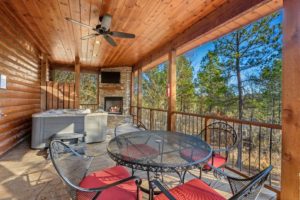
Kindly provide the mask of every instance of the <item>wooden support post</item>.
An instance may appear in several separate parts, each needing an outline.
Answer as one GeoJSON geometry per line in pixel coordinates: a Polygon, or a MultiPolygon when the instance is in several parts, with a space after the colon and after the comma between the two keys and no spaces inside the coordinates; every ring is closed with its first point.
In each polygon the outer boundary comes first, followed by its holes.
{"type": "Polygon", "coordinates": [[[171,50],[168,55],[169,64],[168,71],[168,83],[167,87],[168,99],[168,105],[167,124],[167,130],[170,131],[176,131],[176,117],[174,113],[172,113],[176,111],[176,52],[175,50],[171,50]]]}
{"type": "Polygon", "coordinates": [[[284,0],[283,45],[283,58],[282,81],[282,143],[281,188],[281,199],[300,199],[300,133],[300,92],[299,88],[300,82],[300,71],[299,69],[300,63],[300,1],[299,0],[284,0]]]}
{"type": "Polygon", "coordinates": [[[100,101],[99,97],[100,98],[99,90],[100,92],[99,88],[100,82],[99,84],[100,79],[99,78],[100,74],[100,70],[101,69],[97,70],[97,86],[96,84],[97,90],[97,109],[99,109],[100,101]]]}
{"type": "Polygon", "coordinates": [[[45,111],[47,108],[47,93],[46,89],[47,75],[49,67],[48,59],[47,55],[43,53],[42,55],[41,64],[41,71],[40,69],[41,75],[41,96],[40,101],[41,99],[40,105],[41,111],[45,111]]]}
{"type": "Polygon", "coordinates": [[[78,56],[76,57],[75,58],[75,108],[79,108],[80,106],[80,60],[78,56]]]}
{"type": "Polygon", "coordinates": [[[142,69],[140,69],[142,68],[138,69],[138,87],[137,102],[137,122],[140,121],[141,121],[142,115],[142,108],[141,110],[142,104],[142,69]]]}
{"type": "Polygon", "coordinates": [[[133,107],[132,109],[133,104],[134,92],[134,72],[131,72],[131,76],[130,89],[130,115],[131,115],[135,114],[133,112],[133,107]]]}

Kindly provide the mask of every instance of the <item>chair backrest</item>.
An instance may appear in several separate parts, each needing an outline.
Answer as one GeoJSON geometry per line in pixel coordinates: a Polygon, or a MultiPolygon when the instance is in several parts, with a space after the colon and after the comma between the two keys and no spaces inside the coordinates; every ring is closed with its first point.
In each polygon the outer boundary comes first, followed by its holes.
{"type": "Polygon", "coordinates": [[[142,122],[138,121],[137,124],[135,124],[131,121],[132,122],[124,121],[124,123],[122,123],[116,126],[114,131],[114,135],[115,137],[122,134],[132,132],[144,130],[147,130],[145,126],[142,122]]]}
{"type": "Polygon", "coordinates": [[[81,189],[83,188],[79,187],[79,184],[86,175],[87,172],[92,161],[92,158],[81,155],[67,145],[62,142],[57,140],[53,140],[50,144],[50,148],[49,146],[51,160],[56,170],[63,181],[70,187],[75,191],[69,191],[73,194],[71,195],[77,195],[73,193],[77,190],[83,190],[81,189]]]}
{"type": "Polygon", "coordinates": [[[240,179],[229,177],[228,178],[229,183],[233,194],[235,194],[229,199],[232,200],[255,200],[260,192],[271,171],[274,167],[271,165],[256,175],[250,178],[246,179],[240,179]]]}
{"type": "Polygon", "coordinates": [[[229,151],[236,146],[238,139],[237,133],[236,132],[232,126],[224,122],[217,121],[219,122],[214,122],[208,125],[202,130],[200,134],[202,139],[208,142],[214,150],[224,150],[229,151]]]}

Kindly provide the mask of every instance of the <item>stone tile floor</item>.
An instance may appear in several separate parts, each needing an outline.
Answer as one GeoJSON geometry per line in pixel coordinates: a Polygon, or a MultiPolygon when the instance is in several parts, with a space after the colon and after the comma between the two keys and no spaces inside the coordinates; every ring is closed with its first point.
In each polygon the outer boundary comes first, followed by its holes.
{"type": "MultiPolygon", "coordinates": [[[[53,167],[50,160],[47,160],[47,153],[43,150],[32,150],[29,146],[29,140],[25,140],[0,158],[0,200],[31,200],[35,199],[40,200],[49,200],[70,199],[70,198],[66,189],[53,167]]],[[[109,135],[106,142],[91,144],[87,145],[87,154],[96,156],[91,167],[91,170],[104,168],[116,165],[109,157],[106,152],[107,140],[108,142],[110,137],[109,135]]],[[[231,196],[229,191],[230,191],[229,185],[224,181],[214,184],[214,188],[223,195],[228,198],[231,196]]],[[[164,174],[164,180],[168,186],[172,187],[179,183],[176,174],[164,174]]],[[[264,188],[258,199],[276,199],[275,193],[271,192],[264,188]]],[[[203,173],[203,179],[207,182],[213,182],[215,179],[211,173],[203,173]]],[[[135,174],[141,177],[145,177],[145,172],[139,171],[135,174]]],[[[148,199],[148,195],[144,194],[142,199],[148,199]]],[[[186,179],[187,180],[193,178],[189,174],[186,179]]]]}

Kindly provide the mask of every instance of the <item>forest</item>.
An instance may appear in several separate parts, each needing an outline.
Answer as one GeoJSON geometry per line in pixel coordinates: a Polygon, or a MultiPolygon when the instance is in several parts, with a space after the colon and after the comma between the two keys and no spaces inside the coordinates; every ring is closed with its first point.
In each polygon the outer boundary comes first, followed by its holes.
{"type": "MultiPolygon", "coordinates": [[[[253,121],[257,121],[277,124],[281,124],[281,78],[282,60],[281,56],[282,42],[282,38],[281,23],[282,13],[278,12],[250,24],[207,44],[208,48],[201,48],[201,46],[177,57],[176,63],[177,71],[177,111],[204,114],[215,114],[253,121]]],[[[167,85],[167,71],[168,63],[165,62],[143,73],[143,106],[151,108],[167,108],[167,103],[166,91],[167,85]]]]}

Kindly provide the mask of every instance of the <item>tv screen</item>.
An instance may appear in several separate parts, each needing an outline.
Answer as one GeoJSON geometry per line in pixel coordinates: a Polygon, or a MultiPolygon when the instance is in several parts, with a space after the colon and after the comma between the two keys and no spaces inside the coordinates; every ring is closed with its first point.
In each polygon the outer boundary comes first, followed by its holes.
{"type": "Polygon", "coordinates": [[[120,72],[101,72],[101,83],[120,83],[120,72]]]}

